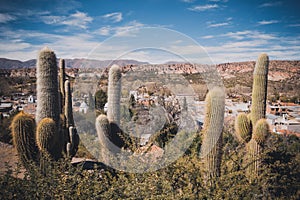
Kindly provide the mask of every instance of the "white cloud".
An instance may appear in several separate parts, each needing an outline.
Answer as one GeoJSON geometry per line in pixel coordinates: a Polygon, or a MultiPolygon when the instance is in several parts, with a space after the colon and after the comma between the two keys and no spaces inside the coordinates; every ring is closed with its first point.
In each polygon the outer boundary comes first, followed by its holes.
{"type": "Polygon", "coordinates": [[[215,37],[212,35],[207,35],[205,36],[200,37],[204,39],[210,39],[215,37]]]}
{"type": "MultiPolygon", "coordinates": [[[[134,37],[124,39],[120,37],[113,41],[109,42],[104,42],[99,40],[98,33],[94,32],[87,34],[79,34],[67,35],[44,33],[39,31],[17,30],[11,30],[0,27],[0,38],[7,37],[6,41],[0,41],[0,53],[2,57],[14,59],[25,60],[36,58],[38,51],[44,46],[48,46],[55,51],[57,57],[68,58],[90,58],[102,60],[109,59],[114,59],[120,56],[127,58],[143,61],[148,61],[153,63],[164,62],[172,59],[176,59],[176,54],[191,61],[206,63],[211,63],[210,56],[214,63],[218,63],[255,60],[261,52],[265,52],[269,54],[271,59],[288,59],[299,60],[300,46],[300,36],[296,37],[286,37],[274,34],[270,34],[254,30],[245,30],[217,35],[208,35],[201,37],[202,40],[214,38],[214,42],[220,40],[218,43],[201,47],[195,43],[191,42],[184,42],[183,38],[171,37],[170,39],[174,43],[169,43],[165,48],[167,53],[163,53],[144,49],[137,51],[126,53],[130,50],[140,46],[141,42],[134,37]],[[39,44],[32,43],[24,41],[32,41],[32,39],[39,39],[39,44]]],[[[122,36],[127,35],[126,30],[135,27],[146,26],[133,20],[124,26],[114,27],[107,27],[107,29],[102,29],[102,34],[118,34],[122,36]]],[[[155,41],[157,46],[163,44],[166,39],[162,41],[155,41]]],[[[151,46],[151,40],[145,47],[151,46]]]]}
{"type": "Polygon", "coordinates": [[[220,7],[216,4],[205,4],[207,5],[202,5],[194,6],[190,8],[188,8],[189,10],[194,11],[204,11],[214,9],[220,7]]]}
{"type": "Polygon", "coordinates": [[[95,33],[103,36],[107,36],[111,35],[112,29],[110,26],[105,26],[107,27],[103,27],[97,30],[95,33]]]}
{"type": "Polygon", "coordinates": [[[114,22],[118,22],[122,21],[123,17],[122,18],[122,13],[120,12],[113,12],[115,13],[110,13],[102,16],[103,18],[114,22]]]}
{"type": "Polygon", "coordinates": [[[289,24],[291,25],[287,25],[290,27],[300,27],[300,24],[289,24]]]}
{"type": "Polygon", "coordinates": [[[280,1],[276,1],[274,2],[267,2],[260,5],[258,6],[262,8],[265,7],[272,7],[279,6],[283,3],[280,1]]]}
{"type": "Polygon", "coordinates": [[[275,20],[261,20],[263,21],[259,21],[258,24],[261,25],[266,25],[278,23],[281,21],[275,20]]]}
{"type": "Polygon", "coordinates": [[[221,23],[209,24],[208,27],[220,27],[229,25],[229,23],[228,22],[225,22],[221,23]]]}
{"type": "Polygon", "coordinates": [[[45,24],[64,25],[66,25],[70,27],[75,27],[83,29],[86,29],[89,23],[92,22],[93,18],[87,15],[87,13],[85,13],[77,11],[77,12],[72,14],[68,16],[56,16],[50,15],[46,16],[42,16],[42,19],[45,24]]]}
{"type": "MultiPolygon", "coordinates": [[[[127,33],[131,30],[139,28],[146,26],[145,25],[139,22],[135,21],[132,21],[123,26],[118,26],[114,27],[110,26],[106,26],[99,29],[94,33],[105,36],[113,35],[120,36],[133,36],[131,35],[127,35],[130,33],[127,33]]],[[[132,30],[130,34],[134,33],[132,32],[132,30]]]]}
{"type": "Polygon", "coordinates": [[[6,23],[10,21],[12,21],[16,19],[15,17],[9,14],[4,13],[0,13],[0,23],[6,23]]]}
{"type": "Polygon", "coordinates": [[[261,32],[253,30],[244,30],[246,31],[229,32],[225,34],[223,34],[220,36],[227,37],[228,37],[239,40],[248,39],[260,39],[269,40],[276,39],[276,37],[274,35],[270,34],[268,34],[261,32]]]}
{"type": "Polygon", "coordinates": [[[183,2],[188,3],[192,3],[196,0],[180,0],[183,2]]]}

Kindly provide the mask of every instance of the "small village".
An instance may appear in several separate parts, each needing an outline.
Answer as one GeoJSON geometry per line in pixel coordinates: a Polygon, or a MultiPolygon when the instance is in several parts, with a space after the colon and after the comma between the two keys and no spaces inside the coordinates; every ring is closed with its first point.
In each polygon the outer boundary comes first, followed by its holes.
{"type": "MultiPolygon", "coordinates": [[[[178,94],[177,96],[173,94],[164,86],[158,87],[154,82],[149,84],[143,85],[136,89],[129,91],[129,95],[121,99],[122,102],[128,102],[128,97],[133,96],[137,106],[139,106],[145,110],[149,110],[152,105],[162,105],[171,118],[175,121],[179,119],[184,99],[187,101],[188,110],[196,110],[194,118],[200,129],[203,122],[204,101],[199,101],[196,96],[184,96],[184,94],[178,94]]],[[[300,104],[292,103],[286,103],[278,101],[276,103],[268,102],[266,110],[267,114],[266,116],[271,128],[274,133],[287,135],[294,134],[300,137],[300,104]]],[[[30,114],[34,115],[36,110],[36,95],[32,92],[35,90],[27,91],[21,93],[15,93],[10,96],[0,96],[0,112],[1,120],[4,118],[8,118],[19,111],[23,111],[30,114]]],[[[240,113],[250,113],[251,101],[245,102],[238,101],[235,99],[227,97],[225,103],[225,118],[229,119],[235,117],[240,113]]],[[[74,112],[79,112],[85,114],[89,111],[90,108],[88,104],[88,94],[83,94],[79,97],[73,97],[73,108],[74,112]]],[[[103,110],[106,111],[106,105],[103,110]]]]}

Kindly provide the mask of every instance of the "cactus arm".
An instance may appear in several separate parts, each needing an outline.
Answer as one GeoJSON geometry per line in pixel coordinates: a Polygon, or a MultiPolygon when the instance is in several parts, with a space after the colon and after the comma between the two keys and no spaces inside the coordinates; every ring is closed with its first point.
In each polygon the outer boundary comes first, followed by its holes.
{"type": "Polygon", "coordinates": [[[118,65],[114,65],[110,68],[109,72],[108,91],[108,107],[107,116],[109,121],[112,122],[116,123],[118,126],[120,122],[120,106],[121,86],[121,70],[119,66],[118,65]]]}

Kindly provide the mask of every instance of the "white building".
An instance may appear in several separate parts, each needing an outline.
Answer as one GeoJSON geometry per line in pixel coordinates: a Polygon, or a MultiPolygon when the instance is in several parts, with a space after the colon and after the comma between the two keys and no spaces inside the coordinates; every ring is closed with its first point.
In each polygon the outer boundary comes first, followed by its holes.
{"type": "Polygon", "coordinates": [[[86,114],[88,110],[88,105],[83,101],[80,106],[79,108],[79,112],[86,114]]]}

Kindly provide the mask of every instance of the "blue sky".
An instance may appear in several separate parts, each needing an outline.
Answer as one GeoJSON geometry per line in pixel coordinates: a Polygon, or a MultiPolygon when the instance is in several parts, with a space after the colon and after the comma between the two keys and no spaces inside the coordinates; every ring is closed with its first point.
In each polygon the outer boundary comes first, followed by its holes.
{"type": "Polygon", "coordinates": [[[126,58],[158,63],[176,59],[179,56],[170,56],[169,52],[153,51],[146,49],[124,54],[128,50],[143,46],[143,41],[131,39],[135,36],[134,31],[136,28],[155,27],[164,31],[153,33],[146,33],[142,35],[145,40],[164,46],[164,50],[179,53],[184,57],[193,57],[200,45],[208,55],[214,63],[255,60],[260,52],[268,52],[270,59],[289,60],[300,60],[300,2],[292,0],[204,0],[84,0],[80,1],[70,0],[54,0],[50,1],[40,0],[0,0],[0,57],[22,60],[35,59],[39,50],[44,46],[48,46],[56,52],[57,57],[70,58],[95,58],[100,60],[112,59],[121,55],[126,58]],[[170,37],[152,37],[152,34],[167,34],[171,32],[170,37]],[[177,33],[180,39],[176,38],[177,33]]]}

